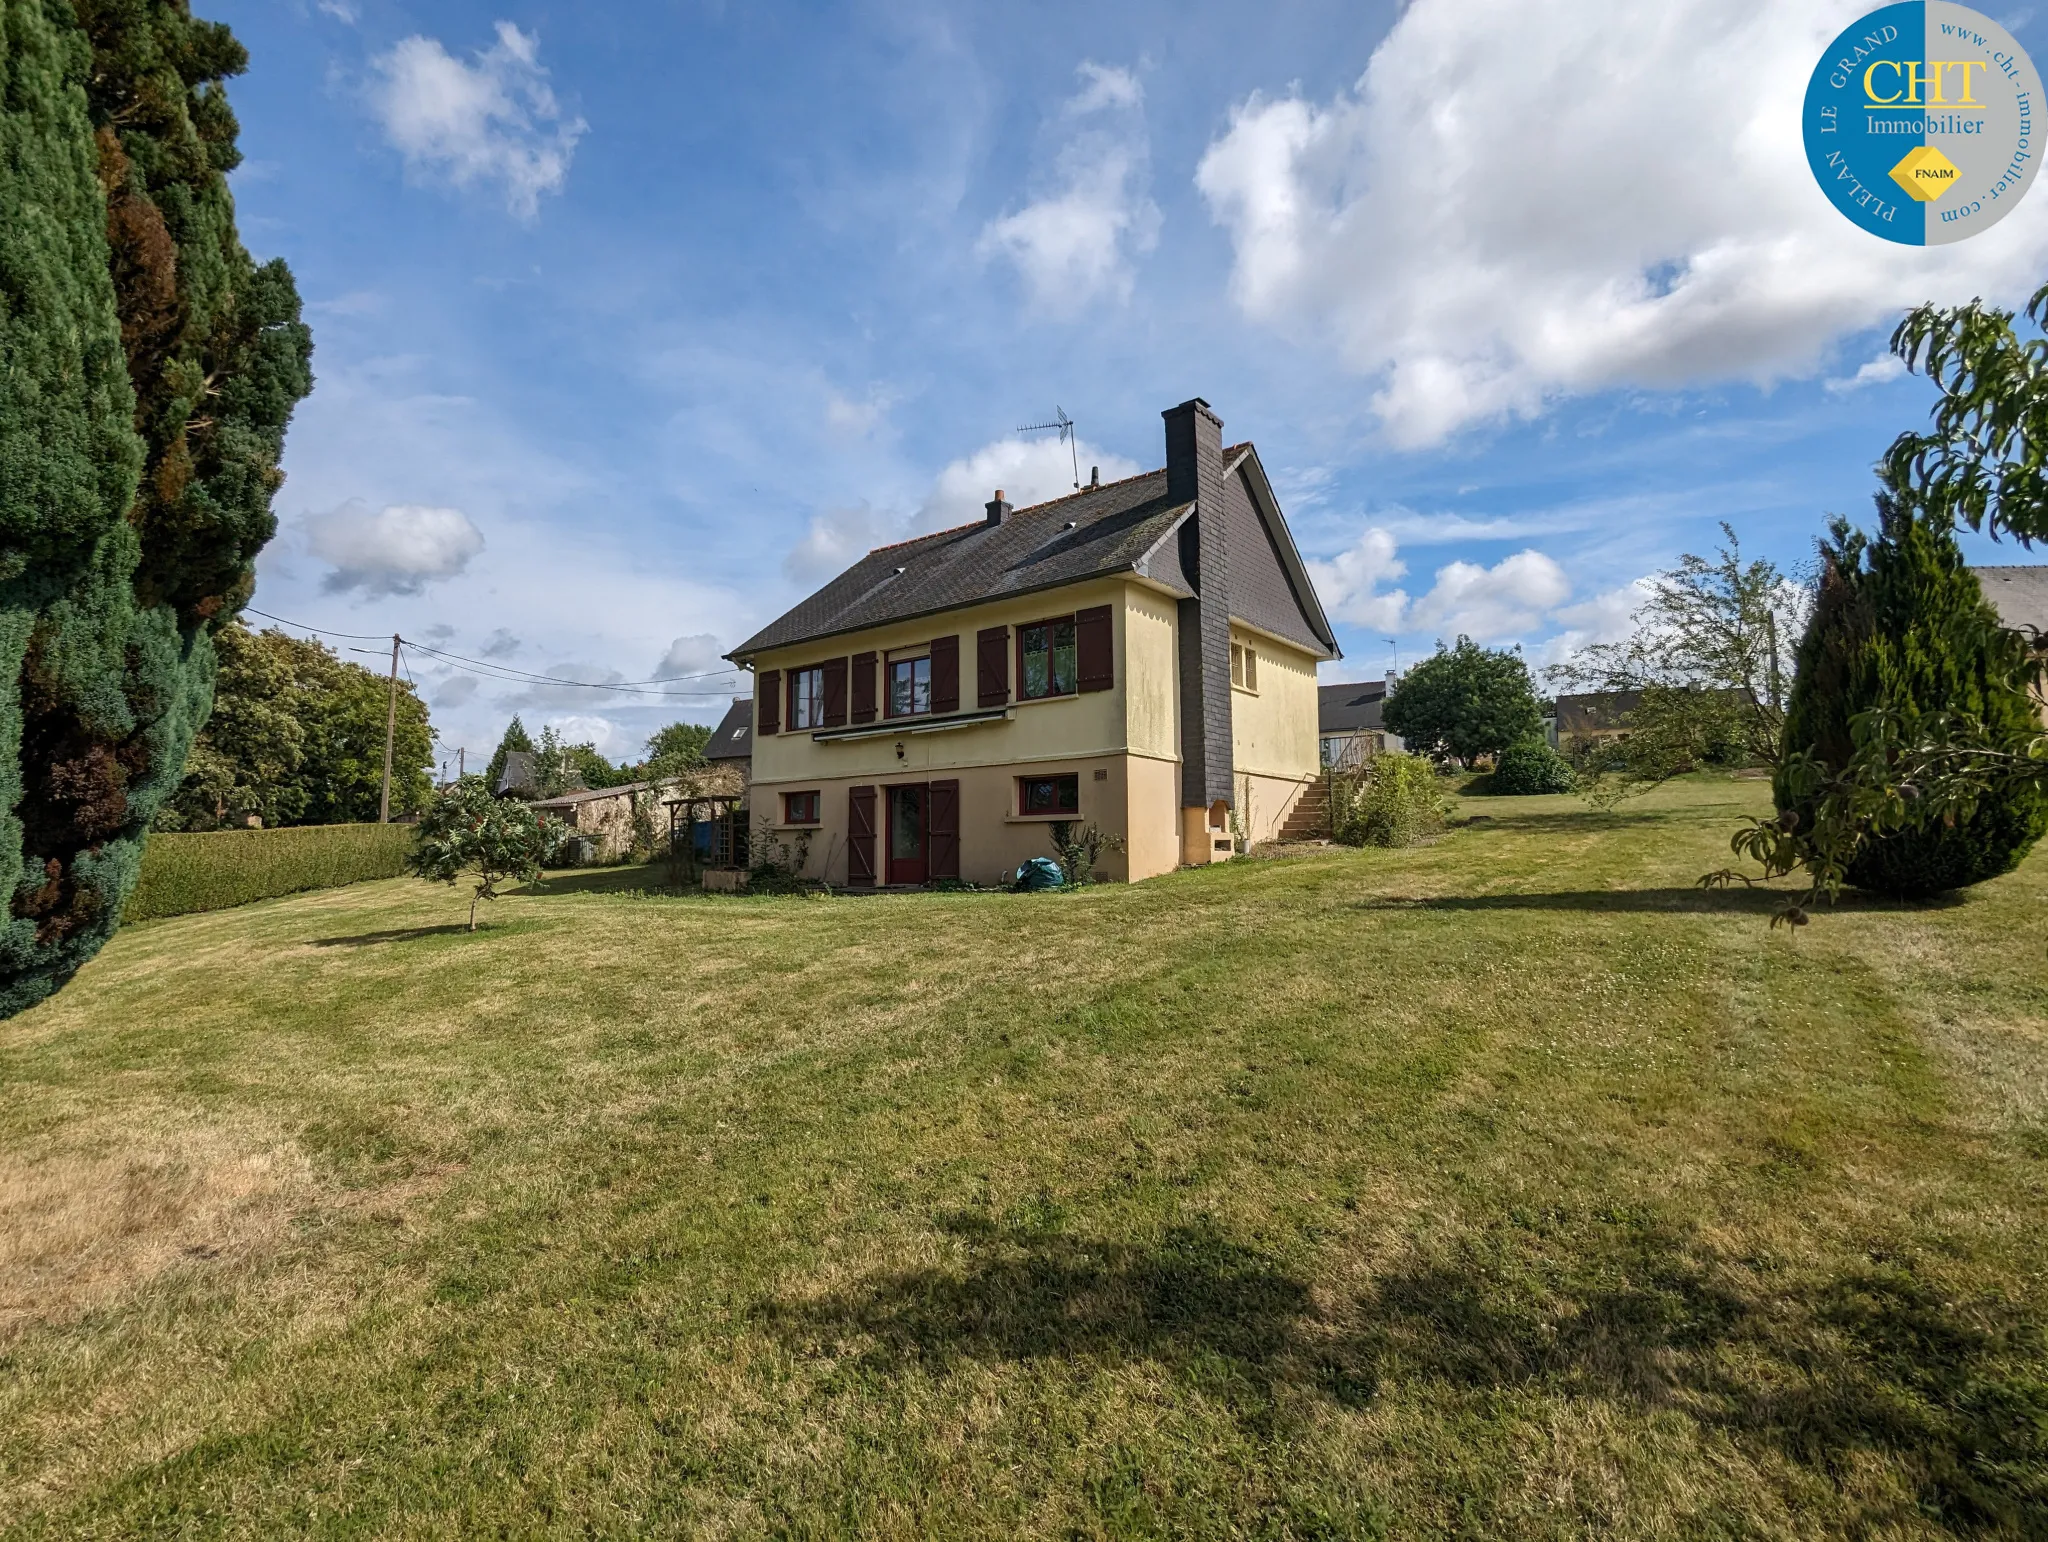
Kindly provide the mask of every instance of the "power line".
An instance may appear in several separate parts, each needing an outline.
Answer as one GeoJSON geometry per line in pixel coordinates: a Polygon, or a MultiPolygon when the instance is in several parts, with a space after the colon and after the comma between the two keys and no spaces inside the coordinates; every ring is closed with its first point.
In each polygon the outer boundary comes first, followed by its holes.
{"type": "MultiPolygon", "coordinates": [[[[713,697],[728,694],[726,689],[675,692],[648,689],[655,686],[698,680],[737,676],[737,668],[664,677],[637,682],[588,682],[544,675],[490,662],[471,659],[412,640],[403,640],[403,646],[428,655],[442,666],[503,683],[542,685],[677,699],[713,697]]],[[[383,634],[348,634],[299,623],[247,606],[246,613],[315,635],[353,641],[383,641],[383,634]]],[[[369,653],[373,650],[349,649],[353,652],[369,653]]]]}

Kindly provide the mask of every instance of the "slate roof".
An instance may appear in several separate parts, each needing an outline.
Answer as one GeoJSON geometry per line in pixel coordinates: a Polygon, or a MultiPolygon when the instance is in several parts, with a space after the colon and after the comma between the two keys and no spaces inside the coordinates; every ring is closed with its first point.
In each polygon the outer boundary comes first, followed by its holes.
{"type": "Polygon", "coordinates": [[[1013,512],[1000,527],[978,522],[876,549],[730,653],[736,661],[768,649],[1131,570],[1172,530],[1193,504],[1170,505],[1166,499],[1167,473],[1162,469],[1013,512]]]}
{"type": "Polygon", "coordinates": [[[1556,730],[1560,738],[1583,734],[1625,730],[1627,717],[1641,702],[1642,692],[1636,690],[1559,695],[1555,713],[1556,730]]]}
{"type": "MultiPolygon", "coordinates": [[[[739,663],[763,651],[1120,573],[1136,572],[1185,597],[1192,594],[1172,535],[1195,504],[1168,500],[1168,473],[1160,469],[1015,511],[999,526],[982,520],[875,550],[726,655],[739,663]]],[[[1315,617],[1303,644],[1335,656],[1334,637],[1314,636],[1329,629],[1304,572],[1300,580],[1304,605],[1315,617]]],[[[1233,470],[1255,454],[1249,442],[1224,449],[1223,464],[1233,470]]],[[[1247,616],[1288,636],[1303,631],[1299,618],[1285,627],[1247,616]]],[[[1282,526],[1288,559],[1300,566],[1282,526]]],[[[1217,516],[1230,520],[1228,507],[1217,516]]]]}
{"type": "Polygon", "coordinates": [[[1985,597],[1997,611],[2001,621],[2007,628],[2048,633],[2048,564],[1973,567],[1985,597]]]}
{"type": "Polygon", "coordinates": [[[1382,712],[1386,694],[1385,681],[1375,681],[1319,685],[1319,734],[1330,735],[1383,730],[1382,712]]]}
{"type": "Polygon", "coordinates": [[[535,753],[528,751],[508,751],[503,768],[491,790],[494,795],[502,796],[535,790],[537,781],[534,765],[535,753]]]}
{"type": "Polygon", "coordinates": [[[750,696],[735,699],[722,720],[713,731],[704,751],[706,762],[750,760],[752,743],[753,700],[750,696]]]}

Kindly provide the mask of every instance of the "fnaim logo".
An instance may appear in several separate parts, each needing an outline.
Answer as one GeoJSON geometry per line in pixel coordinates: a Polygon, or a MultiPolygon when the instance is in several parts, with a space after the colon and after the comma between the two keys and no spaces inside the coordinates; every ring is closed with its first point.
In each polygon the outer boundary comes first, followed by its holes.
{"type": "Polygon", "coordinates": [[[2035,120],[2042,104],[2042,83],[2027,54],[2005,29],[1970,8],[1944,0],[1913,0],[1871,12],[1841,34],[1817,63],[1805,97],[1802,132],[1810,164],[1823,192],[1843,215],[1877,236],[1909,245],[1943,244],[1963,240],[1992,226],[2016,205],[2031,184],[2040,152],[2035,120]]]}

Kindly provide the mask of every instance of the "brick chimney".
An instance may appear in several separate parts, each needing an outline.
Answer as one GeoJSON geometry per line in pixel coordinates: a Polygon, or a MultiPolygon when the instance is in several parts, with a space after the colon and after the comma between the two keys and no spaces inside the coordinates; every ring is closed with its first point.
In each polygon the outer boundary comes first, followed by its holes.
{"type": "Polygon", "coordinates": [[[1228,571],[1221,422],[1206,402],[1196,397],[1164,412],[1168,497],[1173,503],[1194,502],[1197,511],[1183,531],[1184,566],[1197,591],[1195,598],[1180,601],[1178,627],[1184,808],[1208,808],[1218,802],[1234,807],[1233,780],[1232,708],[1230,689],[1228,571]]]}
{"type": "Polygon", "coordinates": [[[1006,500],[1004,490],[997,489],[993,499],[985,505],[987,526],[998,526],[1006,522],[1013,512],[1011,504],[1006,500]]]}

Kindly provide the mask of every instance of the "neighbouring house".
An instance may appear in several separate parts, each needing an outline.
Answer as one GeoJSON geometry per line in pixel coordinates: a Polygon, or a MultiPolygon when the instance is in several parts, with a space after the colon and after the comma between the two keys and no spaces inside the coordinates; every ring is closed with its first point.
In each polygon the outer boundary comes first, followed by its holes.
{"type": "Polygon", "coordinates": [[[749,697],[736,697],[723,718],[713,731],[704,751],[706,764],[734,769],[738,774],[741,793],[745,794],[751,779],[753,727],[753,699],[749,697]]]}
{"type": "Polygon", "coordinates": [[[1628,717],[1641,703],[1642,693],[1639,689],[1560,695],[1555,703],[1554,724],[1550,735],[1554,747],[1568,748],[1575,743],[1586,745],[1628,736],[1628,717]]]}
{"type": "Polygon", "coordinates": [[[508,751],[502,768],[491,790],[494,796],[529,799],[539,796],[539,782],[536,754],[529,751],[508,751]]]}
{"type": "Polygon", "coordinates": [[[756,676],[750,800],[756,835],[803,852],[806,874],[858,886],[1001,880],[1025,858],[1049,854],[1047,825],[1059,821],[1091,823],[1123,843],[1100,861],[1105,877],[1134,880],[1231,855],[1234,835],[1271,839],[1318,773],[1316,667],[1340,652],[1255,448],[1222,445],[1221,420],[1199,399],[1165,412],[1165,468],[1017,510],[997,491],[981,521],[873,551],[730,654],[756,676]]]}
{"type": "MultiPolygon", "coordinates": [[[[2036,645],[2048,644],[2048,564],[1974,567],[1981,589],[2006,628],[2033,635],[2036,645]]],[[[2044,723],[2048,723],[2048,694],[2037,687],[2044,723]]]]}
{"type": "Polygon", "coordinates": [[[1382,716],[1387,693],[1386,680],[1321,685],[1318,689],[1320,764],[1338,770],[1353,770],[1377,754],[1403,748],[1401,738],[1385,731],[1382,716]]]}

